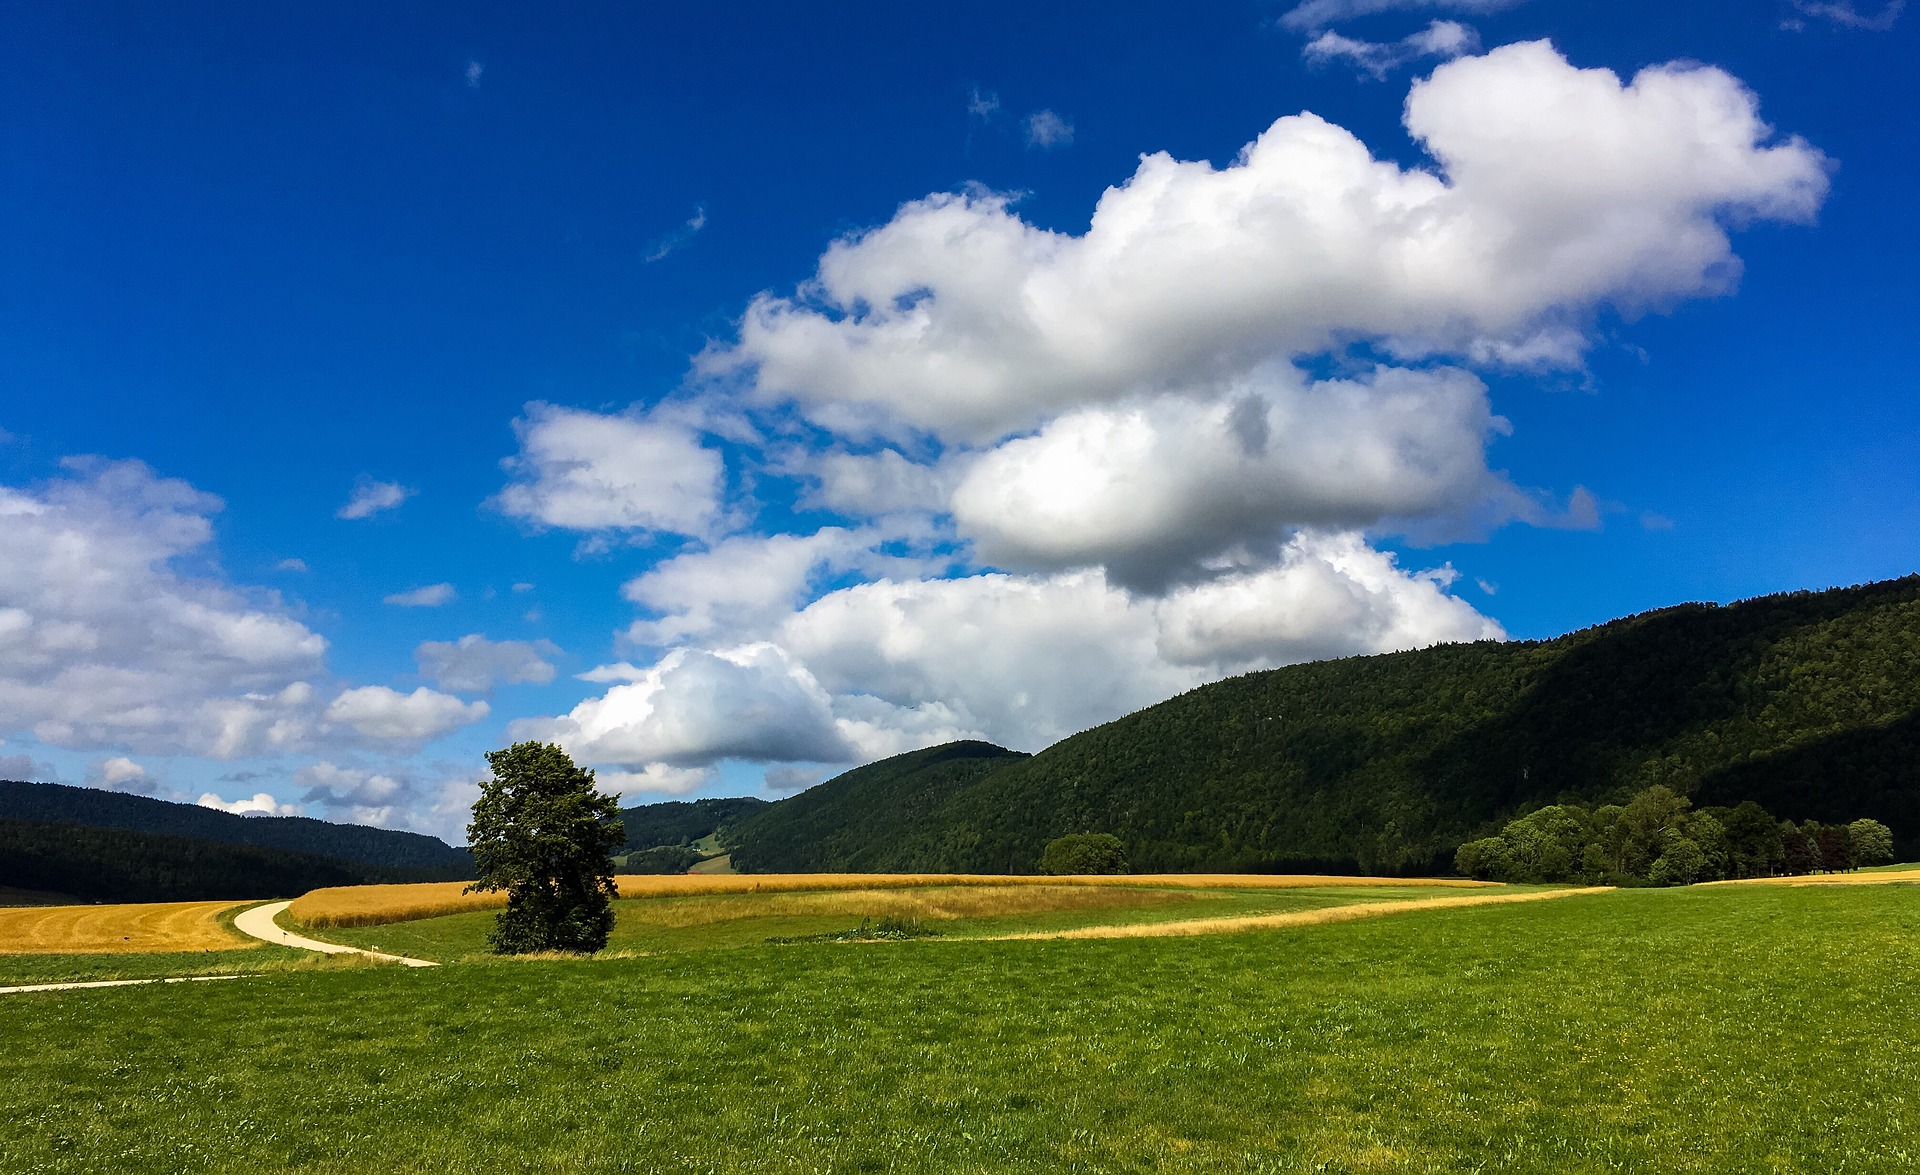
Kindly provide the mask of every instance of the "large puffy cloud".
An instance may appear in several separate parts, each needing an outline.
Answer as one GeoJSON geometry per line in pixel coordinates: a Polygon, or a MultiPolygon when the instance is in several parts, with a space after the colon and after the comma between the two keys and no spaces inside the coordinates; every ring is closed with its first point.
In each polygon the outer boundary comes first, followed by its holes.
{"type": "Polygon", "coordinates": [[[691,639],[711,638],[717,632],[751,632],[765,629],[793,610],[818,575],[829,568],[850,566],[871,541],[861,532],[832,526],[810,535],[736,536],[703,551],[682,554],[662,562],[623,585],[624,597],[661,616],[634,622],[626,637],[638,645],[668,646],[691,639]]]}
{"type": "Polygon", "coordinates": [[[422,686],[408,695],[384,686],[373,685],[346,690],[336,697],[324,712],[327,720],[353,729],[366,737],[400,743],[425,743],[486,717],[490,709],[485,701],[464,702],[460,699],[422,686]]]}
{"type": "Polygon", "coordinates": [[[834,724],[829,697],[810,673],[775,645],[760,643],[716,652],[686,648],[674,650],[652,667],[619,674],[631,678],[603,695],[580,703],[565,717],[516,723],[513,737],[553,738],[586,763],[643,771],[650,765],[681,769],[706,767],[720,760],[844,762],[856,755],[834,724]]]}
{"type": "Polygon", "coordinates": [[[605,778],[627,790],[681,791],[706,780],[712,767],[725,758],[771,763],[858,762],[958,738],[984,738],[1030,750],[1229,673],[1312,658],[1501,637],[1500,627],[1445,591],[1451,572],[1407,572],[1352,533],[1298,534],[1266,566],[1232,571],[1157,598],[1128,593],[1094,569],[1039,576],[991,574],[952,579],[879,580],[835,590],[786,617],[773,640],[717,652],[677,648],[651,667],[609,666],[587,678],[622,683],[557,719],[519,724],[514,737],[554,737],[585,762],[613,769],[605,778]]]}
{"type": "Polygon", "coordinates": [[[708,372],[744,371],[763,401],[792,400],[821,425],[848,432],[917,428],[976,443],[1034,427],[1061,412],[1159,390],[1206,389],[1274,358],[1321,351],[1354,337],[1387,340],[1404,352],[1567,359],[1568,326],[1604,303],[1636,310],[1728,290],[1738,271],[1724,225],[1731,218],[1808,219],[1826,191],[1824,157],[1798,139],[1776,142],[1748,90],[1717,68],[1672,65],[1644,70],[1627,85],[1609,70],[1576,70],[1544,42],[1512,45],[1443,65],[1410,92],[1404,121],[1441,167],[1438,174],[1379,161],[1350,133],[1308,113],[1279,119],[1226,168],[1151,154],[1126,184],[1107,190],[1082,236],[1036,229],[995,194],[938,195],[908,204],[885,226],[833,245],[798,298],[761,295],[744,315],[737,344],[704,357],[708,372]]]}
{"type": "Polygon", "coordinates": [[[535,403],[516,425],[521,452],[505,464],[516,479],[495,500],[507,514],[552,527],[577,530],[646,530],[692,535],[707,533],[718,517],[725,470],[720,454],[701,446],[698,436],[682,425],[664,420],[572,410],[535,403]]]}
{"type": "Polygon", "coordinates": [[[0,487],[0,528],[6,535],[6,557],[0,560],[0,729],[30,733],[42,743],[77,748],[124,746],[139,751],[227,756],[298,746],[310,736],[312,688],[305,679],[321,671],[326,641],[287,613],[271,593],[243,591],[208,576],[188,574],[177,565],[208,547],[219,500],[177,480],[159,478],[139,462],[67,461],[67,474],[33,491],[0,487]]]}
{"type": "Polygon", "coordinates": [[[1509,513],[1525,500],[1509,484],[1486,471],[1485,440],[1506,425],[1492,413],[1482,382],[1466,372],[1386,370],[1368,378],[1306,384],[1291,368],[1274,367],[1208,401],[1170,396],[1067,413],[1031,436],[1010,441],[973,462],[952,497],[953,514],[961,532],[977,539],[980,558],[999,566],[1053,569],[1103,564],[1116,579],[1134,586],[1160,587],[1207,558],[1239,543],[1279,544],[1290,527],[1360,528],[1394,518],[1465,515],[1504,502],[1509,513]]]}
{"type": "Polygon", "coordinates": [[[520,683],[543,684],[554,680],[555,668],[546,658],[559,655],[560,650],[549,641],[491,641],[482,634],[470,634],[449,642],[423,641],[413,653],[421,672],[443,689],[472,693],[488,693],[499,683],[520,683]]]}
{"type": "Polygon", "coordinates": [[[931,561],[902,554],[884,554],[875,548],[892,536],[871,528],[825,527],[809,535],[733,536],[705,550],[677,554],[624,584],[621,594],[657,616],[637,621],[625,632],[625,640],[637,646],[664,647],[687,642],[750,641],[767,635],[797,606],[817,594],[821,582],[844,573],[917,575],[931,561]]]}

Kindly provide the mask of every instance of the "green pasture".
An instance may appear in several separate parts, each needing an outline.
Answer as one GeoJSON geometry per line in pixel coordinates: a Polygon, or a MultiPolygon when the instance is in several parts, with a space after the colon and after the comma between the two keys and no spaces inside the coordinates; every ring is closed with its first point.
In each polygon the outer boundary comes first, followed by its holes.
{"type": "Polygon", "coordinates": [[[0,1023],[0,1171],[1260,1172],[1303,1171],[1906,1171],[1920,1166],[1920,982],[1920,886],[1620,891],[1539,903],[1434,911],[1296,929],[1188,938],[1007,942],[938,939],[867,945],[742,946],[721,952],[413,970],[289,971],[242,982],[4,997],[0,1023]]]}
{"type": "MultiPolygon", "coordinates": [[[[1452,887],[1340,886],[1291,889],[1191,889],[1172,887],[1130,887],[1081,891],[1115,900],[1113,905],[1003,915],[924,920],[940,937],[975,938],[1034,931],[1060,931],[1095,925],[1119,925],[1311,910],[1356,903],[1467,896],[1476,891],[1452,887]]],[[[823,894],[824,903],[846,907],[836,913],[766,914],[767,895],[742,893],[699,897],[631,899],[615,902],[616,924],[607,949],[612,952],[661,953],[735,948],[764,944],[771,938],[805,937],[851,929],[871,913],[853,895],[823,894]],[[693,925],[674,925],[697,918],[693,925]]],[[[372,927],[315,930],[318,937],[360,947],[439,961],[485,961],[493,912],[474,912],[372,927]]],[[[925,887],[910,892],[937,898],[956,887],[925,887]]],[[[1528,891],[1555,887],[1513,886],[1506,890],[1528,891]]]]}

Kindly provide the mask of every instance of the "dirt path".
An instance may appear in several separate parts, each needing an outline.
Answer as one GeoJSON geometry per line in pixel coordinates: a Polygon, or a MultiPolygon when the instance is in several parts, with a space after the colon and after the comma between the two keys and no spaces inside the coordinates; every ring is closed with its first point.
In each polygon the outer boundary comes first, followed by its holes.
{"type": "MultiPolygon", "coordinates": [[[[1419,910],[1443,909],[1557,899],[1579,895],[1607,892],[1611,887],[1590,887],[1516,894],[1496,894],[1374,902],[1266,915],[1253,915],[1168,922],[1086,927],[1061,931],[1019,933],[992,937],[991,941],[1186,936],[1334,923],[1419,910]]],[[[983,941],[957,938],[952,941],[983,941]]]]}
{"type": "Polygon", "coordinates": [[[330,954],[361,954],[378,960],[398,963],[410,967],[433,967],[439,964],[430,961],[382,953],[303,937],[279,926],[274,919],[291,905],[289,900],[255,907],[240,914],[234,919],[233,926],[242,933],[269,943],[330,954]]]}
{"type": "Polygon", "coordinates": [[[0,995],[66,991],[70,990],[156,984],[169,984],[231,980],[249,977],[245,975],[215,975],[186,977],[130,979],[116,980],[61,982],[41,984],[0,987],[0,995]]]}

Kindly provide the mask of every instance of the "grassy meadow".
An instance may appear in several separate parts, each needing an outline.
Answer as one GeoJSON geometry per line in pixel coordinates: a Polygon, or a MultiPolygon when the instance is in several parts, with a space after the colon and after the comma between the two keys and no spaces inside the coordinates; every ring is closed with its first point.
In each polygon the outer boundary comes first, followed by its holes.
{"type": "Polygon", "coordinates": [[[1920,886],[1894,885],[1613,891],[1534,903],[1420,911],[1339,924],[1184,938],[992,941],[947,936],[901,943],[783,945],[512,965],[288,971],[243,982],[6,997],[0,1030],[0,1170],[64,1172],[189,1170],[785,1172],[1402,1171],[1900,1171],[1920,1164],[1920,1053],[1909,1044],[1920,1006],[1920,886]]]}
{"type": "MultiPolygon", "coordinates": [[[[1123,926],[1306,911],[1355,904],[1462,895],[1460,887],[1437,884],[1326,885],[1224,886],[1048,884],[931,884],[874,886],[870,875],[867,886],[801,891],[783,886],[765,891],[697,892],[625,899],[615,903],[616,923],[607,948],[614,952],[655,953],[736,948],[849,930],[869,919],[915,920],[938,937],[989,938],[1026,933],[1068,933],[1095,926],[1123,926]]],[[[495,915],[483,910],[370,926],[331,926],[315,932],[332,941],[435,961],[490,961],[486,939],[495,915]]],[[[329,907],[343,903],[352,891],[333,891],[329,907]]],[[[1495,887],[1500,893],[1540,887],[1495,887]]],[[[299,915],[298,901],[288,915],[299,915]]]]}

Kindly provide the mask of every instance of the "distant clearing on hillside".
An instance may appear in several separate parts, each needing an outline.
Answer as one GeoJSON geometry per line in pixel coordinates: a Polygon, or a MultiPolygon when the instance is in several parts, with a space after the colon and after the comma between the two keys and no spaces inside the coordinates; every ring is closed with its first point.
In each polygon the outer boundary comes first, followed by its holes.
{"type": "Polygon", "coordinates": [[[247,904],[227,901],[11,908],[0,909],[0,954],[169,953],[191,951],[244,949],[261,945],[232,931],[220,916],[247,904]]]}
{"type": "MultiPolygon", "coordinates": [[[[1453,879],[1379,878],[1306,875],[1135,875],[1071,877],[928,874],[851,874],[729,875],[623,875],[616,878],[622,900],[728,894],[850,890],[886,890],[949,886],[990,888],[1047,887],[1101,887],[1191,889],[1275,889],[1381,887],[1499,888],[1495,883],[1453,879]]],[[[287,913],[294,921],[311,928],[373,926],[504,907],[505,893],[464,893],[461,883],[423,883],[407,885],[372,885],[314,890],[295,901],[287,913]]]]}

